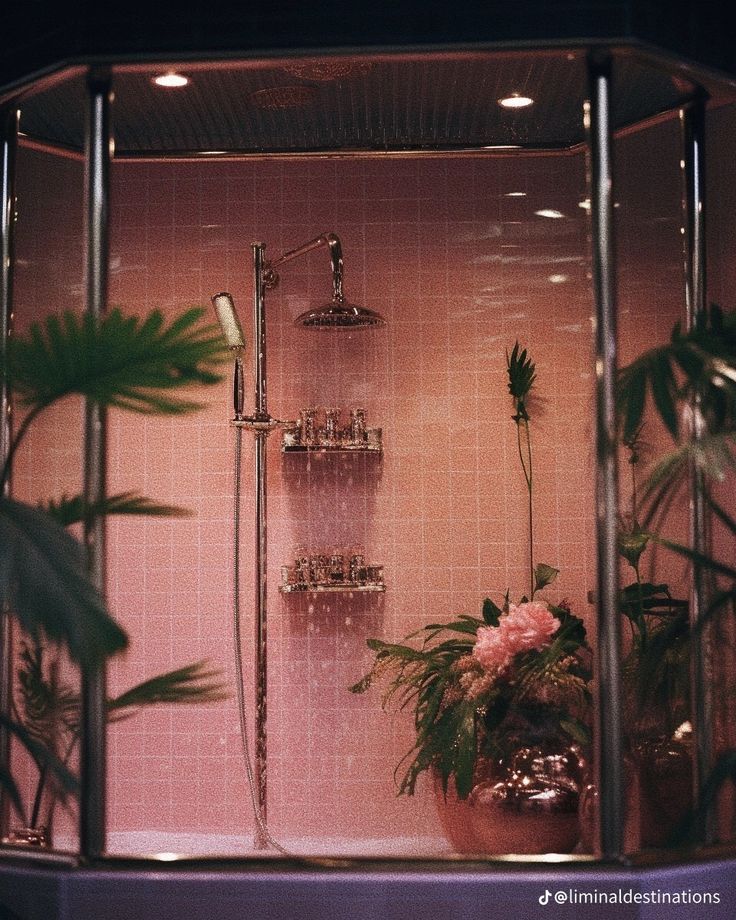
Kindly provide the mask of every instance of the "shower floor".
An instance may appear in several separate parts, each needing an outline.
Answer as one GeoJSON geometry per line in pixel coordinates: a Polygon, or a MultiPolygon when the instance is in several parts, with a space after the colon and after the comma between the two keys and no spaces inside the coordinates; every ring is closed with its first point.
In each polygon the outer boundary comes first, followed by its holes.
{"type": "MultiPolygon", "coordinates": [[[[180,833],[161,831],[127,831],[108,833],[107,853],[116,856],[147,856],[164,853],[189,856],[240,857],[278,857],[282,855],[272,847],[262,850],[254,849],[253,835],[228,835],[180,833]]],[[[439,858],[453,855],[453,850],[445,839],[434,836],[352,839],[340,837],[307,838],[277,836],[273,838],[287,851],[287,855],[313,857],[368,857],[439,858]]],[[[72,839],[58,836],[54,843],[59,850],[74,851],[75,843],[72,839]]]]}

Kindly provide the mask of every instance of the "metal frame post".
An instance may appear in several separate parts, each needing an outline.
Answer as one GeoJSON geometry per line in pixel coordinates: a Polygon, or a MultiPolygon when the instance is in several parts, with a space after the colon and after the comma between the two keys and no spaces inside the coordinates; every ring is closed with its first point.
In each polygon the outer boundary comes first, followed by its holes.
{"type": "MultiPolygon", "coordinates": [[[[13,287],[16,210],[16,158],[20,111],[14,104],[2,112],[2,145],[0,156],[2,160],[1,195],[2,207],[0,253],[0,347],[4,353],[13,328],[13,287]]],[[[11,710],[13,665],[13,633],[11,616],[7,610],[1,610],[0,615],[0,712],[6,716],[11,710]]],[[[5,380],[0,379],[0,465],[4,464],[9,454],[12,435],[12,407],[11,396],[5,380]]],[[[0,726],[0,768],[9,773],[11,754],[10,736],[6,728],[0,726]]],[[[9,798],[3,791],[0,795],[0,838],[9,830],[9,798]]],[[[6,494],[10,494],[11,480],[9,476],[5,488],[6,494]]]]}
{"type": "MultiPolygon", "coordinates": [[[[110,108],[111,100],[111,79],[109,70],[93,70],[88,75],[88,113],[86,143],[86,292],[88,313],[97,318],[103,315],[107,307],[108,259],[109,180],[111,153],[110,108]]],[[[82,672],[80,839],[81,856],[93,858],[102,854],[106,846],[106,667],[101,663],[82,672]]],[[[85,406],[84,462],[84,492],[86,505],[97,503],[106,495],[106,410],[88,399],[85,406]]],[[[85,537],[90,575],[97,589],[104,593],[106,570],[105,535],[105,518],[97,517],[85,526],[85,537]]]]}
{"type": "MultiPolygon", "coordinates": [[[[691,331],[706,312],[705,178],[705,115],[707,96],[701,91],[690,103],[680,109],[683,242],[686,318],[686,329],[691,331]]],[[[691,713],[694,743],[693,782],[694,801],[701,801],[705,782],[713,766],[713,728],[712,649],[711,630],[700,623],[708,605],[707,575],[702,566],[694,563],[690,598],[690,624],[693,635],[690,660],[691,686],[691,713]]],[[[705,504],[703,471],[691,462],[690,470],[689,533],[691,549],[702,555],[708,555],[710,547],[707,509],[705,504]]],[[[712,843],[716,835],[716,815],[712,802],[706,811],[702,825],[698,830],[703,843],[712,843]]],[[[691,406],[692,422],[691,437],[697,441],[704,434],[704,422],[697,398],[691,406]]]]}
{"type": "MultiPolygon", "coordinates": [[[[258,807],[261,820],[256,822],[255,847],[261,849],[267,846],[264,829],[267,825],[267,806],[268,802],[267,771],[267,610],[268,603],[267,578],[267,442],[269,427],[264,430],[254,430],[255,535],[254,558],[255,590],[255,763],[254,774],[258,807]]],[[[265,244],[255,242],[252,246],[254,286],[254,337],[255,419],[268,420],[266,378],[266,335],[264,266],[265,262],[265,244]]]]}
{"type": "Polygon", "coordinates": [[[596,745],[600,814],[600,846],[602,858],[617,859],[623,855],[624,825],[624,795],[621,664],[618,599],[619,592],[617,543],[618,487],[615,392],[617,368],[617,315],[613,210],[613,172],[611,114],[611,58],[609,54],[591,53],[588,59],[589,99],[586,114],[588,142],[588,174],[592,243],[592,275],[595,311],[596,448],[596,515],[598,594],[598,693],[596,745]]]}

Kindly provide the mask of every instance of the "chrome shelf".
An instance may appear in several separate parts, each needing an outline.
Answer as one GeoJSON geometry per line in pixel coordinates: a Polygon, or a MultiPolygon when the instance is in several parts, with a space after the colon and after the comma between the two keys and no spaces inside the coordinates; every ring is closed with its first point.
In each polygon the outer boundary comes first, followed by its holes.
{"type": "Polygon", "coordinates": [[[316,585],[305,583],[299,584],[279,585],[280,592],[285,594],[298,593],[376,593],[385,592],[385,584],[381,583],[351,584],[353,583],[337,583],[333,585],[316,585]]]}
{"type": "Polygon", "coordinates": [[[361,442],[351,441],[348,437],[338,438],[332,443],[300,443],[299,439],[298,428],[290,426],[283,431],[281,448],[283,453],[359,453],[382,454],[382,428],[365,429],[365,440],[361,442]]]}
{"type": "Polygon", "coordinates": [[[340,444],[332,446],[324,445],[287,445],[282,443],[282,453],[334,453],[342,452],[357,453],[369,453],[380,454],[382,451],[382,446],[365,444],[361,445],[355,444],[340,444]]]}

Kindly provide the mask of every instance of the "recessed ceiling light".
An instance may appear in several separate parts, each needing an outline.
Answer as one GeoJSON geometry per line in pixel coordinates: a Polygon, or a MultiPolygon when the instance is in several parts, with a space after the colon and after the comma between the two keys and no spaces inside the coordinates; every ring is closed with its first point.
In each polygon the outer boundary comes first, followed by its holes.
{"type": "Polygon", "coordinates": [[[534,212],[537,216],[554,219],[559,219],[564,218],[565,215],[561,212],[557,210],[553,209],[541,209],[534,212]]]}
{"type": "Polygon", "coordinates": [[[153,78],[153,82],[160,87],[171,88],[177,88],[185,86],[189,83],[189,79],[183,75],[173,72],[169,72],[153,78]]]}
{"type": "Polygon", "coordinates": [[[553,274],[548,277],[549,282],[556,284],[560,284],[565,282],[568,280],[568,276],[564,274],[553,274]]]}
{"type": "Polygon", "coordinates": [[[512,191],[514,192],[505,193],[505,197],[526,197],[527,193],[523,191],[512,191]]]}
{"type": "Polygon", "coordinates": [[[533,104],[534,100],[528,96],[524,96],[518,93],[512,93],[510,96],[499,99],[498,104],[506,108],[522,108],[533,104]]]}

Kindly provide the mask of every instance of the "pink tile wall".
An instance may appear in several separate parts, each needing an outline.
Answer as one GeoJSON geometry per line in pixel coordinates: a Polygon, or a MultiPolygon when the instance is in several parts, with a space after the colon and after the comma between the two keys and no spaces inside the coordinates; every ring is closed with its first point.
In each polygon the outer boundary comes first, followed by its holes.
{"type": "MultiPolygon", "coordinates": [[[[586,593],[594,584],[590,531],[590,308],[586,277],[582,163],[577,159],[550,159],[163,165],[115,165],[112,300],[136,311],[158,306],[171,313],[225,289],[233,292],[247,330],[251,318],[250,242],[263,239],[271,256],[331,229],[343,239],[346,295],[384,314],[385,329],[323,332],[293,328],[293,317],[330,296],[329,257],[322,251],[285,267],[280,287],[267,296],[269,408],[277,417],[294,418],[303,405],[365,406],[369,423],[384,428],[385,457],[281,457],[276,436],[269,441],[270,508],[269,725],[270,824],[277,836],[441,837],[428,792],[411,799],[396,799],[392,769],[411,744],[410,719],[382,714],[379,693],[357,698],[346,690],[369,666],[366,637],[398,638],[427,621],[478,610],[484,595],[526,590],[524,493],[505,378],[504,350],[519,336],[537,361],[543,411],[534,430],[537,479],[537,557],[563,569],[551,598],[566,597],[587,616],[586,593]],[[384,597],[283,598],[276,592],[280,567],[300,544],[315,548],[363,546],[370,559],[384,564],[388,589],[384,597]],[[555,221],[533,215],[540,208],[558,208],[566,217],[555,221]]],[[[111,593],[115,609],[134,637],[133,653],[111,670],[114,686],[201,657],[209,657],[233,687],[230,593],[233,434],[227,427],[229,383],[201,393],[206,410],[182,421],[114,417],[111,435],[111,488],[134,488],[193,509],[195,515],[183,521],[115,522],[111,528],[111,593]]],[[[251,824],[233,699],[212,707],[148,714],[114,729],[111,738],[111,829],[151,828],[242,834],[251,824]]],[[[252,626],[251,445],[245,437],[243,488],[243,610],[247,693],[251,697],[252,626]]]]}

